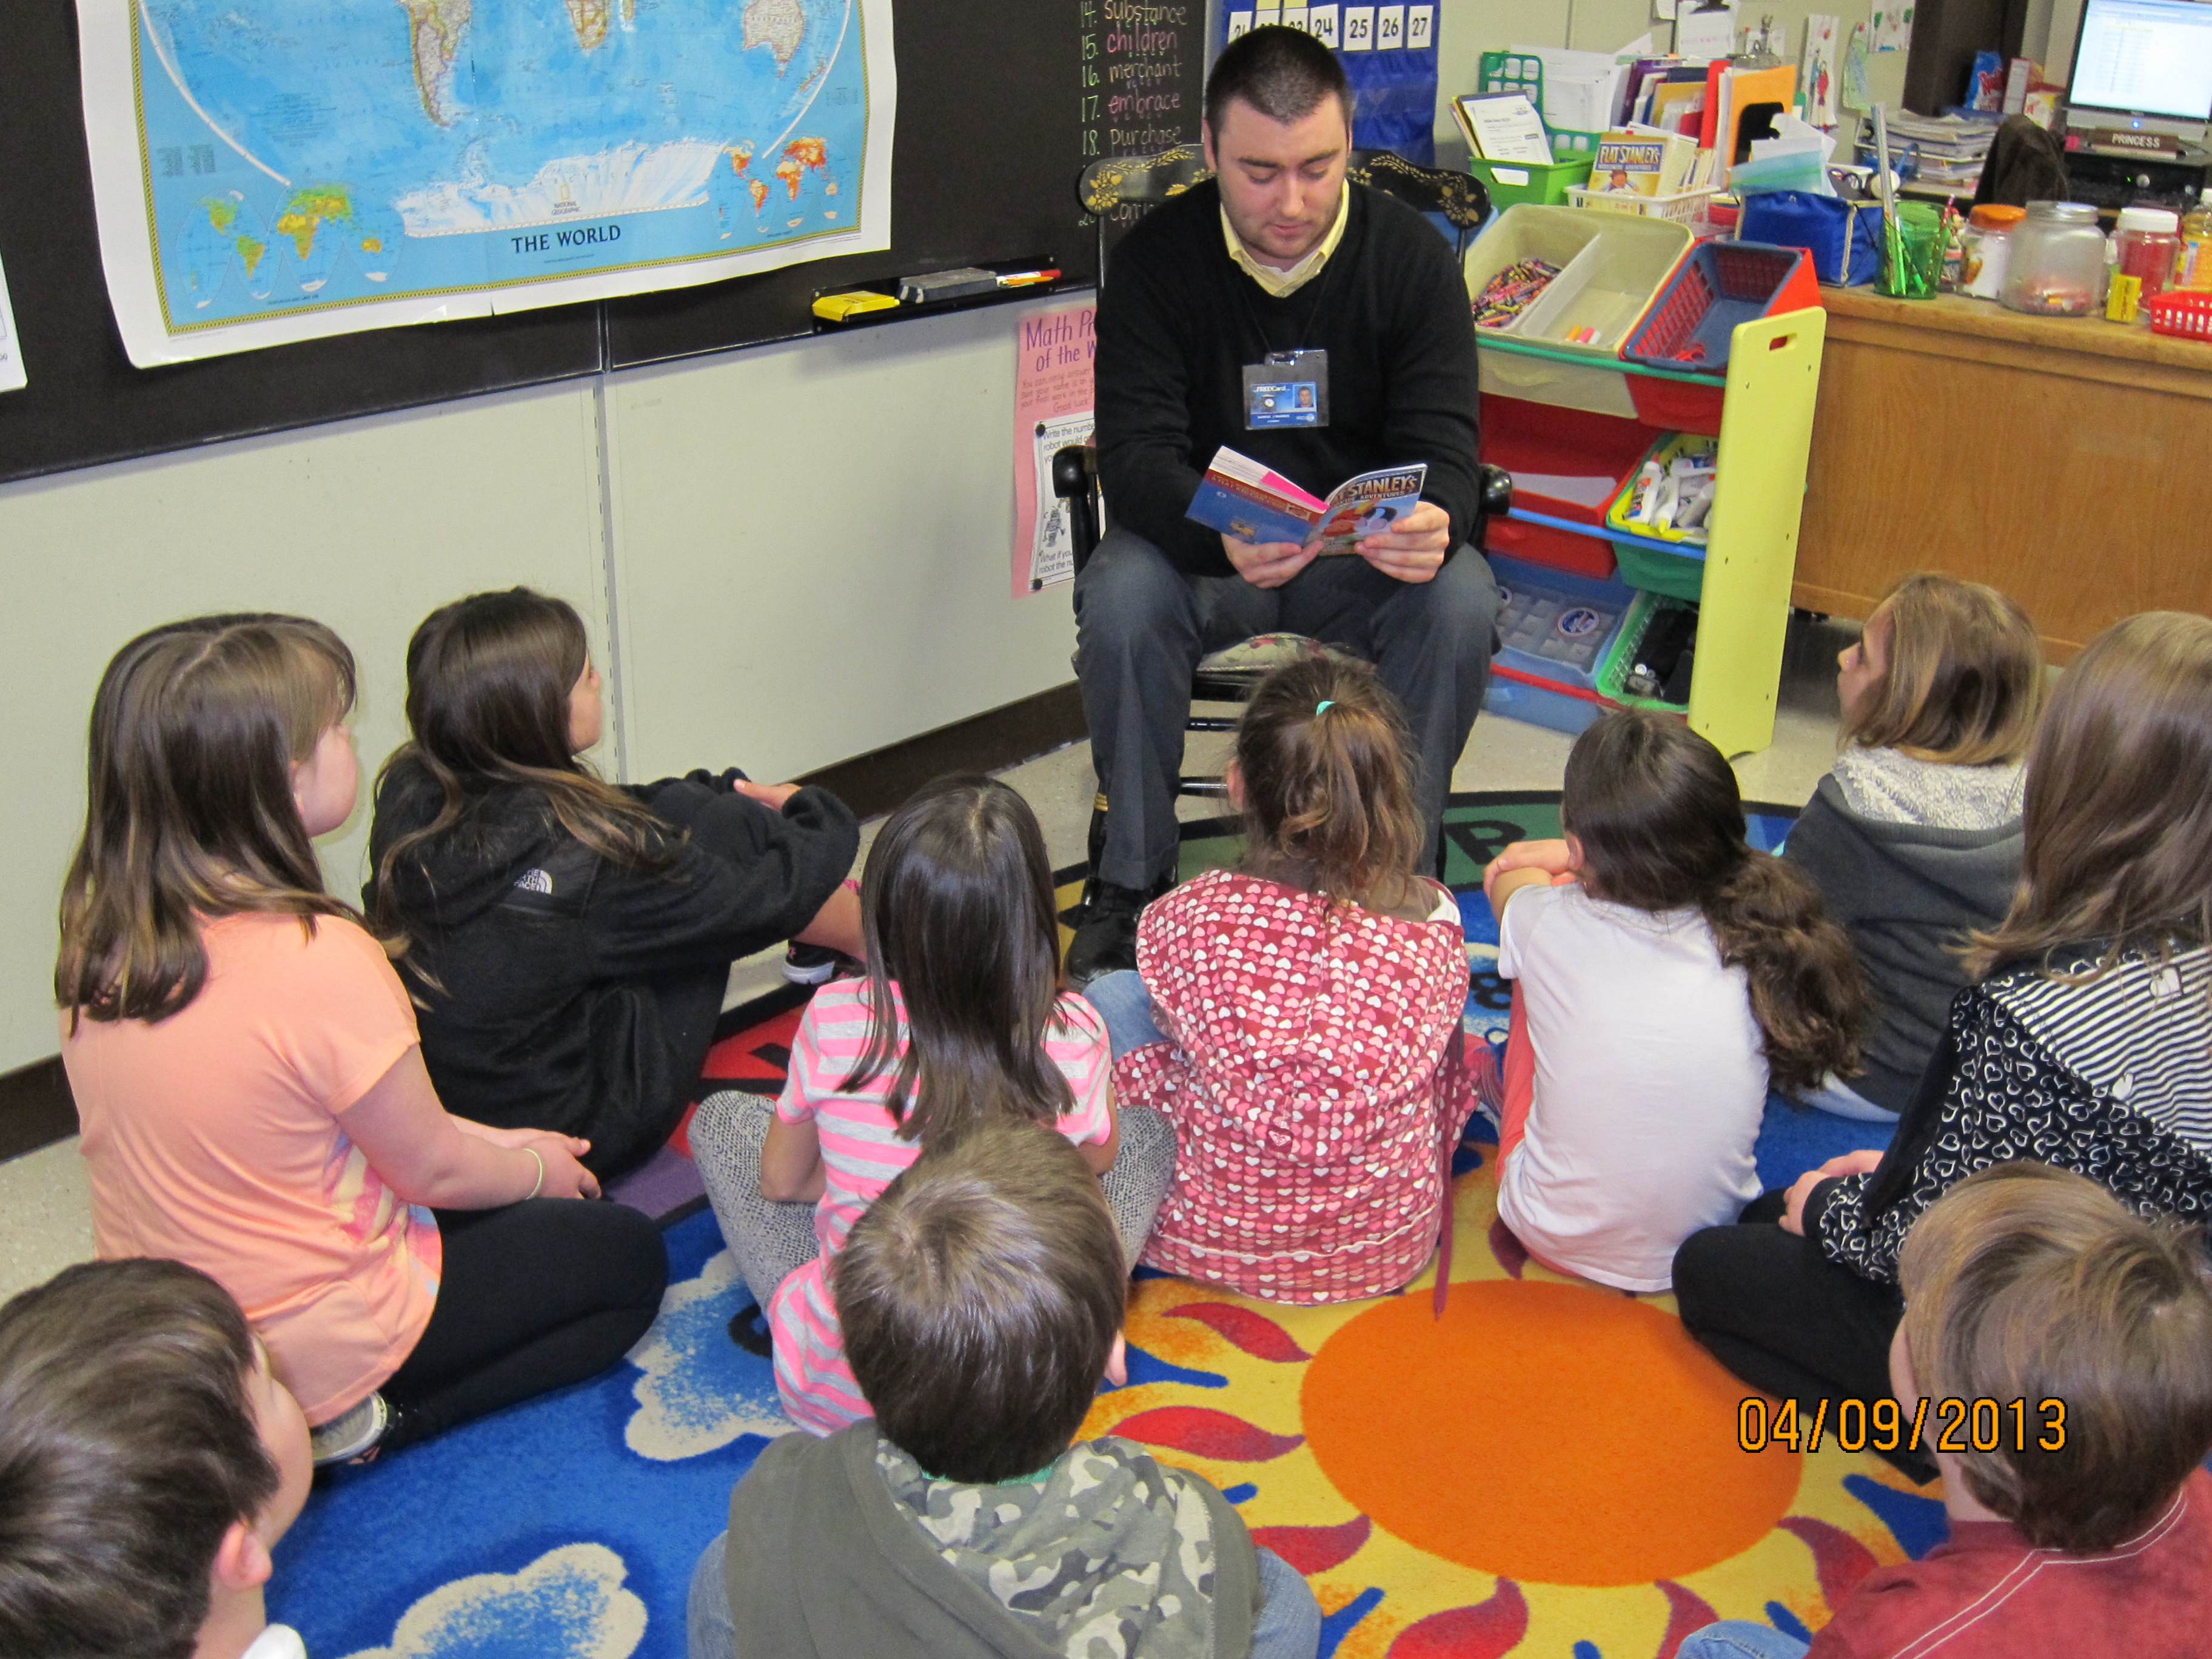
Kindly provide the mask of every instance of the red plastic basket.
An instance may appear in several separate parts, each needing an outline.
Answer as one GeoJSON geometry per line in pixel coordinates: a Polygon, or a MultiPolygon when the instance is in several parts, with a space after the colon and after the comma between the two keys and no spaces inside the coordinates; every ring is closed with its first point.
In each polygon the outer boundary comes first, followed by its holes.
{"type": "Polygon", "coordinates": [[[1692,249],[1639,326],[1624,343],[1621,356],[1631,360],[1668,367],[1725,372],[1732,330],[1741,322],[1775,313],[1818,307],[1820,301],[1808,255],[1804,250],[1750,243],[1706,242],[1692,249]]]}
{"type": "Polygon", "coordinates": [[[2212,292],[2185,290],[2164,293],[2147,302],[2152,331],[2157,334],[2212,341],[2212,292]]]}

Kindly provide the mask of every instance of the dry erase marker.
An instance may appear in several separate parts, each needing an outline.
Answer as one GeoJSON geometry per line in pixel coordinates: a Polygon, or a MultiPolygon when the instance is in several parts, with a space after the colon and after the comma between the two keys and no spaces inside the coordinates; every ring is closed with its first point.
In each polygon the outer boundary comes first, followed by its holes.
{"type": "Polygon", "coordinates": [[[1062,273],[1057,267],[1024,272],[1002,275],[998,277],[998,285],[1001,287],[1018,287],[1051,282],[1059,278],[1062,273]]]}

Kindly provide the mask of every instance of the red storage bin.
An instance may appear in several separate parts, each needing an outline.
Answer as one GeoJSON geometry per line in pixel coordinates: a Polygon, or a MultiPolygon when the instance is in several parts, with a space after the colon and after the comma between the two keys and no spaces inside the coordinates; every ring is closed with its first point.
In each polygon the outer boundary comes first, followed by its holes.
{"type": "Polygon", "coordinates": [[[1485,552],[1502,554],[1534,564],[1601,580],[1611,579],[1616,574],[1617,562],[1610,541],[1553,526],[1507,518],[1489,520],[1485,527],[1485,552]]]}
{"type": "Polygon", "coordinates": [[[1692,382],[1632,374],[1626,376],[1631,398],[1641,422],[1660,428],[1718,438],[1720,432],[1725,382],[1719,380],[1692,382]]]}
{"type": "Polygon", "coordinates": [[[1693,249],[1661,292],[1642,323],[1622,344],[1623,358],[1659,366],[1725,373],[1733,330],[1741,324],[1761,317],[1821,306],[1809,253],[1804,249],[1747,242],[1706,243],[1693,249]]]}

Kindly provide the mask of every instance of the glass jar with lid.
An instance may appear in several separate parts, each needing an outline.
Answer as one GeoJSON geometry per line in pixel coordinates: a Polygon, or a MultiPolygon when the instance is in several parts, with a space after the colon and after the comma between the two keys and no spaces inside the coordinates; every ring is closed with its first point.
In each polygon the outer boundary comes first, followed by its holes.
{"type": "Polygon", "coordinates": [[[2033,315],[2087,316],[2097,307],[2105,277],[2107,240],[2098,228],[2096,209],[2087,204],[2039,201],[2028,203],[2025,217],[2011,234],[2005,279],[1998,298],[2006,307],[2033,315]]]}
{"type": "Polygon", "coordinates": [[[2012,233],[2025,217],[2025,210],[2016,205],[1991,204],[1974,206],[1961,235],[1961,264],[1960,291],[1973,297],[1997,299],[2008,270],[2012,233]]]}
{"type": "Polygon", "coordinates": [[[2118,270],[2141,281],[2140,301],[2145,302],[2160,295],[2172,283],[2182,247],[2179,215],[2169,210],[2138,205],[2120,209],[2114,239],[2118,270]]]}

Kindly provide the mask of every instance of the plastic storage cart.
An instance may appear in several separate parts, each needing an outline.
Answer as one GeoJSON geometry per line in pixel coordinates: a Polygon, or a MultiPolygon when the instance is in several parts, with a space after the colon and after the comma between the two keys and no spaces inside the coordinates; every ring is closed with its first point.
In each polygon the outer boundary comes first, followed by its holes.
{"type": "MultiPolygon", "coordinates": [[[[1724,375],[1613,359],[1607,364],[1547,342],[1478,331],[1483,388],[1492,394],[1611,416],[1625,428],[1639,425],[1648,443],[1676,431],[1701,430],[1718,437],[1718,478],[1698,592],[1702,609],[1687,722],[1728,755],[1755,752],[1771,744],[1826,324],[1826,312],[1814,308],[1754,318],[1733,328],[1724,375]]],[[[1667,556],[1671,580],[1648,591],[1678,590],[1697,550],[1683,543],[1627,538],[1612,526],[1547,518],[1547,526],[1601,538],[1613,548],[1667,556]]],[[[1497,446],[1486,432],[1486,459],[1497,446]]],[[[1632,579],[1638,572],[1625,560],[1622,574],[1632,579]]]]}

